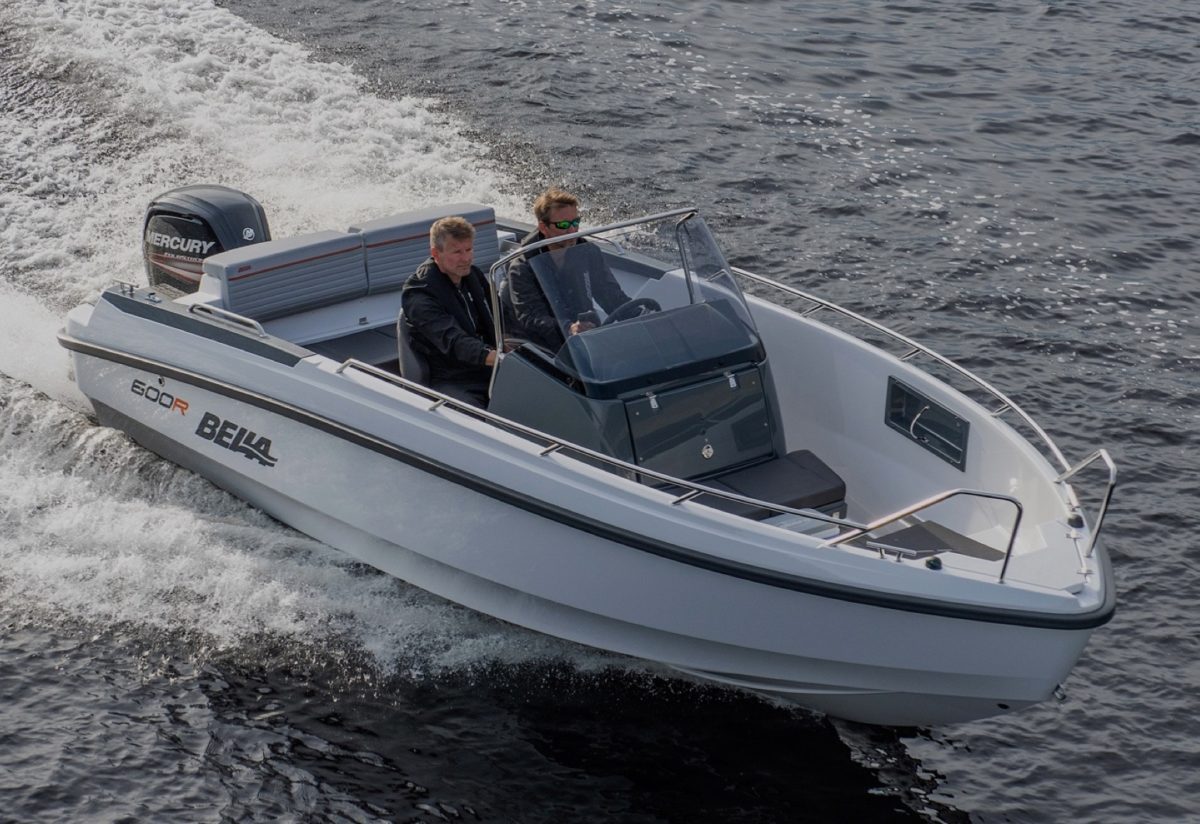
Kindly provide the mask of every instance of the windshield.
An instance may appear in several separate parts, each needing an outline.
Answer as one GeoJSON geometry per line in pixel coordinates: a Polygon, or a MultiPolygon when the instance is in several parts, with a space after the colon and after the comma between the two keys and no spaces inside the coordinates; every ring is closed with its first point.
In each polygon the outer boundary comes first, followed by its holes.
{"type": "Polygon", "coordinates": [[[762,359],[758,335],[742,294],[710,230],[695,212],[678,212],[589,233],[525,253],[508,267],[509,327],[504,332],[532,341],[588,385],[607,384],[616,391],[663,379],[664,375],[713,368],[762,359]]]}

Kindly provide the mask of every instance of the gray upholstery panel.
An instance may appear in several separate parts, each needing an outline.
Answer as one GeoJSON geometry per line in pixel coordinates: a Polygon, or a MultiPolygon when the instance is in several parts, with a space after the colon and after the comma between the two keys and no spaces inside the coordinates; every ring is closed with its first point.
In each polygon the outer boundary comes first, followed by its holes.
{"type": "Polygon", "coordinates": [[[453,203],[368,221],[350,228],[349,234],[327,231],[244,246],[205,259],[204,272],[219,281],[225,309],[258,320],[268,320],[371,294],[398,289],[429,255],[429,229],[438,218],[459,214],[475,225],[475,264],[486,271],[500,256],[494,212],[490,207],[472,203],[453,203]]]}
{"type": "Polygon", "coordinates": [[[440,218],[453,215],[462,216],[474,225],[476,232],[474,246],[475,264],[485,272],[500,256],[494,212],[491,207],[473,203],[456,203],[407,212],[358,224],[349,228],[350,233],[361,233],[366,253],[369,290],[371,294],[400,288],[406,280],[429,255],[429,230],[433,223],[440,218]]]}
{"type": "Polygon", "coordinates": [[[237,248],[208,258],[203,262],[204,273],[219,280],[225,308],[240,315],[260,320],[266,320],[364,296],[369,289],[361,236],[331,231],[326,231],[237,248]]]}
{"type": "Polygon", "coordinates": [[[429,385],[430,370],[427,360],[414,346],[412,341],[413,329],[406,321],[401,310],[397,319],[396,333],[399,368],[401,376],[425,386],[429,385]]]}

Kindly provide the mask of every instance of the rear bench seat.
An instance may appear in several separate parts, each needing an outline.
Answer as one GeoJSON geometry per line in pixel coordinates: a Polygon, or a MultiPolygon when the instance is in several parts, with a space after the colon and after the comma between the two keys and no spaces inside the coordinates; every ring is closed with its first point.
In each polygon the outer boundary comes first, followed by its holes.
{"type": "Polygon", "coordinates": [[[275,320],[270,331],[304,345],[379,327],[393,327],[399,307],[398,290],[429,254],[429,228],[438,218],[461,214],[476,227],[475,264],[485,271],[500,257],[494,212],[490,207],[471,203],[456,203],[389,216],[350,227],[349,232],[326,231],[244,246],[205,259],[203,293],[219,296],[223,309],[262,322],[275,320]],[[341,311],[331,308],[358,300],[341,311]]]}
{"type": "Polygon", "coordinates": [[[436,220],[451,215],[460,215],[473,224],[476,232],[474,243],[474,263],[486,274],[489,268],[500,256],[494,212],[490,207],[469,203],[459,203],[415,211],[369,221],[350,227],[348,232],[359,234],[363,241],[371,294],[400,289],[405,281],[429,255],[429,229],[436,220]]]}
{"type": "Polygon", "coordinates": [[[209,257],[203,263],[204,275],[217,281],[222,306],[229,311],[261,322],[365,296],[368,292],[369,283],[361,236],[332,231],[315,233],[244,246],[209,257]]]}

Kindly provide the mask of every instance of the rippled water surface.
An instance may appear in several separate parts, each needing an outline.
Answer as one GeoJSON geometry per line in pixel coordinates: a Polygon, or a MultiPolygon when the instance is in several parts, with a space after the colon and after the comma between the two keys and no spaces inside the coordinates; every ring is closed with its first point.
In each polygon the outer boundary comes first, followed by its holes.
{"type": "Polygon", "coordinates": [[[1200,809],[1200,578],[1192,545],[1200,478],[1200,277],[1197,273],[1200,17],[1190,3],[574,2],[391,3],[384,0],[226,0],[175,5],[156,0],[9,1],[0,12],[0,795],[14,820],[622,821],[1179,821],[1200,809]],[[89,420],[53,336],[65,311],[116,278],[140,279],[139,218],[154,193],[199,180],[230,184],[260,198],[278,235],[336,226],[438,200],[482,200],[520,218],[538,189],[559,182],[582,192],[588,221],[688,204],[702,207],[734,263],[826,295],[956,358],[1025,405],[1073,460],[1106,446],[1120,466],[1121,485],[1105,530],[1120,589],[1117,618],[1096,634],[1058,701],[998,719],[934,730],[878,730],[831,722],[497,623],[373,572],[281,525],[89,420]]]}

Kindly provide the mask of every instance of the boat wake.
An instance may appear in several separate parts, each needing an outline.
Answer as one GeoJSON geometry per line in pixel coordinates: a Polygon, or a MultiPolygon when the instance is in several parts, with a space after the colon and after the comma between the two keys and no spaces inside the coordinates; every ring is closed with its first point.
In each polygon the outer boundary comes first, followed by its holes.
{"type": "Polygon", "coordinates": [[[142,206],[160,191],[199,181],[224,183],[254,192],[271,214],[287,216],[275,227],[281,234],[345,226],[343,222],[412,208],[429,200],[483,200],[509,212],[523,210],[505,191],[511,185],[478,163],[486,149],[462,136],[463,125],[431,110],[428,101],[414,98],[384,99],[367,92],[364,81],[343,65],[312,61],[307,51],[250,27],[226,10],[198,3],[163,14],[159,4],[142,0],[108,0],[101,8],[19,1],[0,9],[0,34],[7,46],[0,60],[0,80],[15,100],[0,121],[0,238],[6,246],[0,280],[61,309],[93,295],[116,278],[144,281],[136,242],[142,206]]]}
{"type": "Polygon", "coordinates": [[[504,191],[508,183],[474,163],[485,150],[461,136],[460,126],[417,99],[381,99],[364,90],[364,82],[342,65],[312,61],[305,50],[266,34],[220,8],[201,2],[163,16],[161,4],[139,0],[113,0],[90,8],[19,1],[0,8],[0,83],[16,101],[0,120],[0,562],[0,590],[11,615],[199,635],[214,650],[256,644],[256,639],[355,648],[382,671],[417,675],[557,657],[581,668],[627,666],[627,662],[493,621],[373,571],[281,525],[186,471],[166,463],[113,430],[97,427],[69,376],[69,361],[54,339],[65,307],[93,298],[115,278],[144,282],[137,237],[144,203],[163,190],[202,179],[251,189],[279,219],[279,232],[344,227],[345,220],[403,210],[434,196],[450,200],[484,200],[512,212],[522,208],[504,191]]]}
{"type": "Polygon", "coordinates": [[[84,624],[194,637],[198,656],[244,646],[294,644],[300,647],[323,647],[340,657],[353,650],[368,669],[408,679],[549,659],[566,660],[583,670],[626,665],[624,661],[489,619],[352,561],[345,555],[294,532],[187,471],[159,459],[114,430],[96,426],[82,414],[17,381],[0,377],[0,590],[10,616],[84,624]]]}
{"type": "Polygon", "coordinates": [[[30,385],[46,395],[78,412],[90,412],[90,405],[70,378],[70,362],[56,342],[55,335],[62,326],[62,319],[36,299],[0,283],[0,376],[7,376],[30,385]]]}

